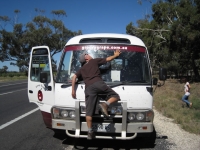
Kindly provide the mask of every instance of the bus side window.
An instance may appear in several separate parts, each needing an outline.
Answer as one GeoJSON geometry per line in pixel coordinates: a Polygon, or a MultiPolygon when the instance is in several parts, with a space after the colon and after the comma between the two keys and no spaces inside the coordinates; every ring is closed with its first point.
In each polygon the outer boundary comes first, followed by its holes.
{"type": "Polygon", "coordinates": [[[32,81],[36,81],[39,82],[39,76],[40,78],[39,72],[40,74],[39,64],[33,64],[33,63],[32,61],[31,70],[31,79],[32,81]]]}
{"type": "Polygon", "coordinates": [[[49,83],[51,79],[50,78],[50,70],[49,65],[48,56],[42,56],[36,55],[38,56],[33,56],[32,58],[31,73],[31,77],[30,75],[31,80],[36,82],[40,82],[40,73],[42,72],[46,72],[48,75],[48,81],[49,83]]]}

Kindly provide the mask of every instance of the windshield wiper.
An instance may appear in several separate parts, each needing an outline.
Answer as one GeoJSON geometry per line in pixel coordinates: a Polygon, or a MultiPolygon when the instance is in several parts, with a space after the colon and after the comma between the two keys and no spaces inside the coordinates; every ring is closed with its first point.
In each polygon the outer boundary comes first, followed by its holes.
{"type": "Polygon", "coordinates": [[[61,88],[66,88],[72,86],[72,84],[70,83],[66,83],[68,84],[63,84],[62,83],[61,88]]]}
{"type": "Polygon", "coordinates": [[[146,81],[145,80],[142,80],[138,81],[126,81],[114,83],[112,82],[109,84],[107,85],[112,88],[118,86],[123,85],[127,85],[137,83],[146,83],[146,81]]]}
{"type": "Polygon", "coordinates": [[[144,80],[135,80],[131,81],[127,81],[124,83],[146,83],[146,81],[144,80]]]}

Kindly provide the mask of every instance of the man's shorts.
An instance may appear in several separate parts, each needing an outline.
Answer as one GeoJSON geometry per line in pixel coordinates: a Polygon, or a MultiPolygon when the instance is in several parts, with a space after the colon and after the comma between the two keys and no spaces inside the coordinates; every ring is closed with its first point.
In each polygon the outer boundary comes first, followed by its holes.
{"type": "Polygon", "coordinates": [[[85,94],[86,108],[86,116],[92,116],[94,112],[97,100],[98,93],[99,94],[106,94],[108,98],[109,97],[115,97],[119,100],[120,98],[118,94],[116,92],[106,85],[106,83],[102,81],[98,81],[88,86],[85,90],[85,94]]]}

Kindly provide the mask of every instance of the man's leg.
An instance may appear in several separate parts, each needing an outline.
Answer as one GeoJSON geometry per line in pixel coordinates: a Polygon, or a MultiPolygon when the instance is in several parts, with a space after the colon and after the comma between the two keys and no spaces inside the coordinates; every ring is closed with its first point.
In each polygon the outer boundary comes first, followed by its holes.
{"type": "Polygon", "coordinates": [[[95,93],[94,89],[92,85],[91,85],[85,90],[86,100],[86,120],[88,128],[88,135],[87,139],[90,140],[91,140],[96,137],[95,136],[93,129],[92,131],[92,116],[95,109],[95,107],[97,96],[95,93]]]}
{"type": "Polygon", "coordinates": [[[119,95],[113,90],[109,87],[103,82],[102,81],[99,85],[99,89],[103,91],[100,92],[107,94],[106,95],[111,97],[104,103],[100,103],[99,105],[103,114],[107,117],[109,117],[108,112],[109,111],[107,111],[110,104],[116,102],[120,99],[119,95]]]}
{"type": "Polygon", "coordinates": [[[106,101],[110,104],[118,101],[120,99],[116,97],[112,97],[110,98],[106,101]]]}
{"type": "Polygon", "coordinates": [[[86,120],[88,128],[88,135],[87,139],[90,140],[94,139],[95,138],[95,134],[93,130],[92,129],[92,117],[90,116],[86,116],[86,120]]]}
{"type": "Polygon", "coordinates": [[[105,115],[103,116],[109,117],[108,110],[108,108],[110,104],[118,101],[120,99],[116,97],[112,97],[110,98],[104,103],[100,103],[99,105],[103,114],[105,115]]]}
{"type": "Polygon", "coordinates": [[[92,129],[92,117],[90,116],[86,116],[86,120],[87,124],[89,130],[92,129]]]}

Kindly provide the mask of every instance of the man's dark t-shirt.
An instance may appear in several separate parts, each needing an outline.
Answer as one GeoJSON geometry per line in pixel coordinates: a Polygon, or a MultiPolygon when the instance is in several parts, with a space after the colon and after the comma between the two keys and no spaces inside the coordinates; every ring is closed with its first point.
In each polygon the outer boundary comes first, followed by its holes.
{"type": "Polygon", "coordinates": [[[95,58],[97,59],[93,59],[89,60],[89,62],[85,64],[80,68],[76,74],[76,75],[78,78],[82,76],[83,79],[85,83],[85,88],[86,88],[90,85],[98,81],[101,81],[102,80],[101,75],[99,68],[99,66],[100,66],[106,63],[106,58],[95,58]]]}

